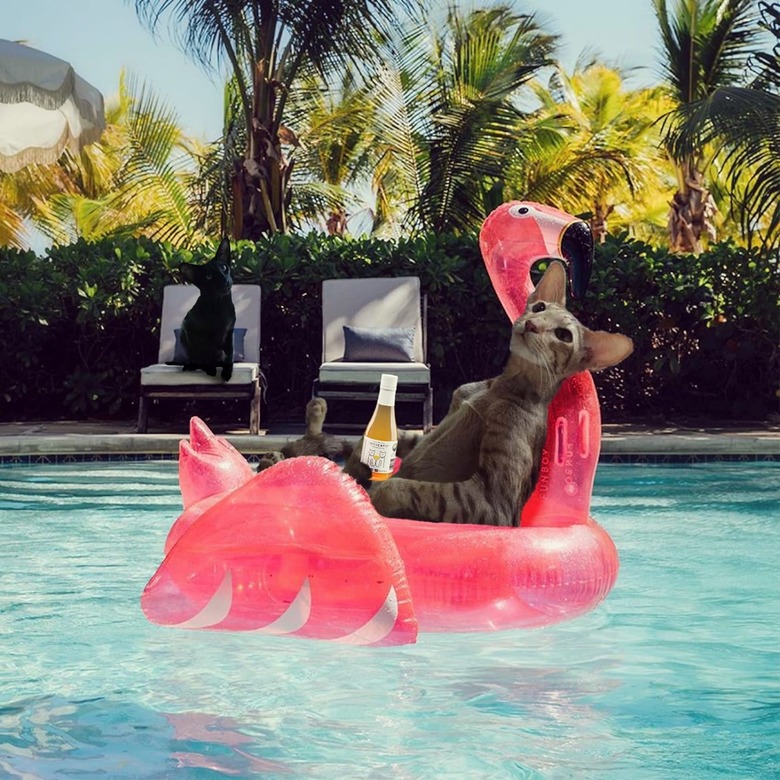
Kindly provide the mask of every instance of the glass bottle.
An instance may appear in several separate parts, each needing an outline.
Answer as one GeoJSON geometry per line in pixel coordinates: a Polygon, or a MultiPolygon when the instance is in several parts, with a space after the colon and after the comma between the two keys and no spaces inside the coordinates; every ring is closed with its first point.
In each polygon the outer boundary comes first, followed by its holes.
{"type": "Polygon", "coordinates": [[[390,374],[382,374],[378,399],[376,407],[365,431],[360,460],[370,468],[372,473],[372,481],[386,480],[392,476],[398,440],[395,412],[395,399],[398,376],[390,374]]]}

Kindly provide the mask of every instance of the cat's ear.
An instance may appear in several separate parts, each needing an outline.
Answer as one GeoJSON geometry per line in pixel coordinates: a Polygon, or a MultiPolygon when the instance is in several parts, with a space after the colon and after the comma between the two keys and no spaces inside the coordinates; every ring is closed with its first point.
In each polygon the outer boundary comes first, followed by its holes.
{"type": "Polygon", "coordinates": [[[633,341],[629,338],[621,334],[614,334],[603,331],[592,331],[584,329],[583,336],[584,346],[586,354],[581,368],[593,371],[597,371],[618,364],[631,354],[634,348],[633,341]]]}
{"type": "Polygon", "coordinates": [[[533,292],[528,299],[528,303],[530,304],[538,300],[555,303],[565,307],[566,299],[566,272],[564,266],[560,263],[556,261],[551,261],[548,266],[544,274],[533,292]]]}
{"type": "Polygon", "coordinates": [[[231,261],[230,243],[228,238],[224,237],[220,243],[216,254],[215,259],[229,266],[231,261]]]}

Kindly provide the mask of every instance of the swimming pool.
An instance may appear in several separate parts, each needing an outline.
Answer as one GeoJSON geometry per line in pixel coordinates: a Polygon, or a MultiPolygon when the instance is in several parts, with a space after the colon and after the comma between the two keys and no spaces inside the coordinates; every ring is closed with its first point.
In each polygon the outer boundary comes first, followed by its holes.
{"type": "Polygon", "coordinates": [[[421,635],[418,645],[391,649],[370,649],[255,635],[170,630],[147,624],[139,608],[140,593],[159,562],[166,533],[180,510],[175,463],[27,465],[0,469],[0,634],[0,777],[102,776],[113,778],[301,777],[306,778],[767,778],[780,776],[780,577],[776,574],[780,535],[780,464],[709,463],[683,466],[600,465],[592,512],[613,536],[621,555],[621,572],[612,594],[593,612],[572,622],[540,630],[468,635],[421,635]]]}

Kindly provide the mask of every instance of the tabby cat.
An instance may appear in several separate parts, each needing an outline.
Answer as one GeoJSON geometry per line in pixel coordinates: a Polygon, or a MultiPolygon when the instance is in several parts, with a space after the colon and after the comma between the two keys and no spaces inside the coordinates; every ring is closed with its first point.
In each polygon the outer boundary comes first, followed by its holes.
{"type": "MultiPolygon", "coordinates": [[[[378,512],[386,516],[432,521],[510,526],[518,524],[521,510],[536,485],[546,435],[548,406],[565,378],[583,370],[599,370],[619,363],[633,351],[633,342],[623,335],[589,331],[565,307],[566,272],[560,263],[552,262],[529,299],[525,311],[512,326],[509,359],[501,376],[457,388],[447,415],[431,434],[421,438],[392,479],[369,485],[369,494],[378,512]]],[[[366,469],[357,459],[362,447],[357,446],[345,469],[364,484],[366,469]]]]}
{"type": "Polygon", "coordinates": [[[323,426],[327,413],[327,403],[325,399],[320,397],[314,397],[307,403],[305,416],[306,430],[302,437],[286,444],[282,447],[281,451],[268,453],[258,462],[258,471],[261,471],[284,459],[302,456],[318,456],[325,457],[331,460],[342,460],[348,457],[352,452],[352,445],[347,441],[323,432],[323,426]]]}
{"type": "Polygon", "coordinates": [[[187,354],[183,367],[185,371],[200,369],[214,377],[218,366],[222,366],[221,378],[228,382],[232,376],[234,357],[234,331],[236,316],[232,295],[232,286],[230,245],[227,238],[223,238],[213,259],[204,265],[182,264],[180,270],[185,279],[198,287],[200,294],[194,305],[185,316],[181,327],[180,340],[187,354]]]}

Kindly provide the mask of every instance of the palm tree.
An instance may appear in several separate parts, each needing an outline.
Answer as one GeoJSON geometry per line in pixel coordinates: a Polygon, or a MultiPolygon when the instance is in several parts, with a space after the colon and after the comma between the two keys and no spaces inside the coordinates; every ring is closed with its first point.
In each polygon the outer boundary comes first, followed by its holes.
{"type": "Polygon", "coordinates": [[[695,107],[697,127],[707,122],[707,110],[711,105],[710,100],[717,91],[737,85],[743,80],[749,53],[759,44],[758,7],[755,0],[677,0],[673,9],[668,8],[667,0],[653,0],[665,56],[663,64],[667,87],[678,111],[669,116],[665,129],[666,148],[675,164],[677,175],[677,188],[670,205],[668,229],[671,250],[677,252],[701,252],[704,233],[715,239],[714,219],[716,207],[705,177],[708,160],[707,147],[692,143],[699,133],[695,126],[680,121],[695,107]]]}
{"type": "Polygon", "coordinates": [[[458,231],[475,229],[499,199],[511,158],[522,148],[525,113],[518,103],[522,88],[544,67],[550,64],[556,38],[541,31],[533,15],[519,14],[502,4],[465,13],[453,6],[448,8],[443,24],[437,24],[436,3],[421,5],[419,17],[413,18],[387,55],[384,67],[376,78],[376,150],[379,158],[374,177],[378,216],[390,215],[397,208],[406,211],[406,224],[416,229],[458,231]]]}
{"type": "Polygon", "coordinates": [[[256,239],[265,233],[286,232],[288,228],[286,209],[290,198],[292,162],[287,153],[298,137],[285,126],[286,106],[298,76],[312,68],[323,75],[351,61],[361,63],[373,54],[379,29],[395,14],[399,3],[386,0],[201,0],[135,0],[135,7],[141,19],[154,31],[163,17],[170,15],[184,49],[207,68],[226,60],[232,77],[243,124],[245,148],[230,161],[232,227],[233,237],[256,239]]]}
{"type": "Polygon", "coordinates": [[[376,161],[372,143],[374,138],[372,128],[375,108],[371,99],[371,88],[358,80],[352,69],[347,69],[335,83],[328,83],[313,73],[300,81],[290,99],[289,114],[298,131],[291,214],[300,223],[319,223],[331,235],[345,235],[352,217],[371,214],[370,204],[366,201],[371,173],[376,161]]]}
{"type": "Polygon", "coordinates": [[[708,145],[718,145],[720,166],[726,173],[732,207],[739,219],[742,231],[750,244],[757,238],[761,244],[771,247],[780,244],[780,6],[760,2],[761,28],[774,38],[774,46],[754,49],[748,62],[753,79],[743,86],[726,86],[715,89],[711,94],[680,109],[667,137],[676,155],[682,157],[708,145]]]}
{"type": "Polygon", "coordinates": [[[534,93],[540,105],[528,126],[535,129],[536,142],[515,160],[511,172],[510,196],[552,202],[574,213],[589,213],[594,235],[603,242],[610,223],[637,232],[634,226],[652,222],[654,202],[667,183],[666,161],[659,149],[659,137],[656,118],[670,108],[659,88],[630,90],[625,87],[623,73],[600,62],[582,60],[577,63],[573,73],[568,74],[558,65],[546,86],[535,81],[534,93]]]}

